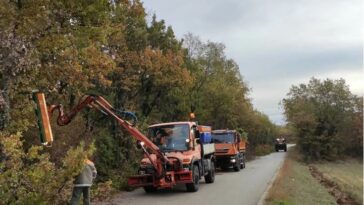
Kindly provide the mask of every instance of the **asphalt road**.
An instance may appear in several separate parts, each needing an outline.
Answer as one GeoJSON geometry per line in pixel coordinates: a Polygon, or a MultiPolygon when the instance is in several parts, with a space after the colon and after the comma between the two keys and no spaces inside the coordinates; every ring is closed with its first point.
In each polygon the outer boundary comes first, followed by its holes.
{"type": "Polygon", "coordinates": [[[212,184],[205,184],[204,179],[200,180],[200,187],[198,192],[190,193],[185,191],[185,186],[178,186],[171,190],[164,190],[153,193],[146,194],[143,189],[138,189],[132,192],[124,192],[115,196],[111,202],[101,203],[102,204],[138,205],[184,205],[188,204],[211,205],[256,205],[263,195],[284,160],[286,153],[281,151],[282,152],[275,153],[247,162],[246,168],[239,172],[235,172],[232,170],[225,172],[219,171],[216,173],[215,182],[212,184]]]}

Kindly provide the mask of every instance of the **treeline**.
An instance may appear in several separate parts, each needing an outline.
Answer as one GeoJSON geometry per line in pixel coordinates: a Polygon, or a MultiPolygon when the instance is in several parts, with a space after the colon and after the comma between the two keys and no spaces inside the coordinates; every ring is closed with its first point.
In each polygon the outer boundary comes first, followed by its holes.
{"type": "Polygon", "coordinates": [[[355,95],[351,93],[348,86],[343,79],[335,80],[330,79],[322,80],[312,78],[308,84],[301,84],[297,86],[292,86],[289,92],[283,102],[288,123],[295,129],[298,140],[297,143],[306,160],[321,160],[319,159],[330,160],[341,159],[348,155],[362,159],[363,155],[363,98],[355,95]]]}
{"type": "Polygon", "coordinates": [[[203,41],[189,33],[182,39],[176,38],[171,27],[167,27],[163,20],[158,20],[154,15],[150,23],[146,19],[146,13],[141,2],[136,0],[107,1],[72,1],[68,0],[56,1],[41,0],[27,1],[22,0],[12,1],[0,0],[0,77],[1,81],[0,90],[0,164],[0,197],[4,203],[40,203],[46,201],[53,204],[63,204],[68,200],[73,179],[82,163],[82,156],[90,152],[94,152],[98,174],[98,180],[103,187],[112,183],[115,188],[126,188],[125,176],[135,173],[140,155],[135,146],[135,141],[113,121],[98,113],[91,110],[84,111],[69,125],[65,127],[53,126],[55,141],[51,148],[43,148],[39,146],[33,102],[30,97],[32,89],[38,89],[46,93],[48,103],[55,104],[62,103],[67,110],[76,105],[83,95],[91,93],[103,96],[117,108],[130,110],[136,113],[139,119],[138,128],[144,132],[148,124],[169,121],[188,120],[188,113],[194,111],[200,124],[210,125],[217,129],[224,128],[239,129],[247,133],[251,148],[264,144],[270,144],[278,131],[276,126],[263,114],[253,108],[249,94],[249,88],[240,74],[238,64],[224,55],[224,44],[203,41]]]}

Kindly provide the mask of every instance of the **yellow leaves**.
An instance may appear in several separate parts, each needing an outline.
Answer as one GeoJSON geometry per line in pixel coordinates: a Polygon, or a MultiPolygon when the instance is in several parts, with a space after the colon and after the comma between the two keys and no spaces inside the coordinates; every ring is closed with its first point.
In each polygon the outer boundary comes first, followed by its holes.
{"type": "Polygon", "coordinates": [[[139,61],[140,66],[146,76],[144,77],[153,79],[153,84],[158,86],[159,85],[168,88],[186,85],[191,79],[190,75],[186,69],[182,68],[183,59],[181,53],[178,55],[169,51],[164,55],[161,50],[150,49],[148,46],[141,55],[141,61],[139,61]]]}
{"type": "Polygon", "coordinates": [[[192,82],[192,78],[188,70],[182,67],[183,63],[183,57],[182,53],[174,54],[176,53],[168,52],[164,53],[160,50],[148,47],[139,52],[129,51],[120,54],[118,65],[119,65],[115,71],[117,75],[117,79],[113,79],[123,90],[130,91],[139,89],[144,86],[143,83],[149,82],[154,87],[160,87],[168,89],[175,87],[190,86],[192,82]]]}
{"type": "Polygon", "coordinates": [[[83,63],[83,70],[85,74],[89,76],[89,81],[94,81],[98,82],[101,86],[106,86],[104,87],[110,86],[112,82],[108,79],[107,78],[106,76],[113,71],[114,67],[115,67],[114,62],[109,56],[103,53],[99,49],[94,46],[90,46],[82,50],[81,57],[83,63]]]}

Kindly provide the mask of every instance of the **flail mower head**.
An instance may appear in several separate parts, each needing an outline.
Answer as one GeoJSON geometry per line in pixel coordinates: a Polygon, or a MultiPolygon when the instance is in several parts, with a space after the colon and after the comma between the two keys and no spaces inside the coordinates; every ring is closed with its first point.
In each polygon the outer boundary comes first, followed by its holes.
{"type": "Polygon", "coordinates": [[[53,136],[51,127],[50,122],[49,115],[44,93],[36,91],[34,91],[33,94],[33,100],[34,100],[36,104],[36,108],[35,110],[38,124],[39,132],[39,137],[42,144],[46,146],[51,146],[53,141],[53,136]]]}

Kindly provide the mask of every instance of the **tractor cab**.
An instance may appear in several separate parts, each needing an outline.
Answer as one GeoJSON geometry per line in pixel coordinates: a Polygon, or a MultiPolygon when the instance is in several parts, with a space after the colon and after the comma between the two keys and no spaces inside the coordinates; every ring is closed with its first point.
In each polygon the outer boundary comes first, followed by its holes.
{"type": "Polygon", "coordinates": [[[189,143],[193,137],[194,136],[190,136],[190,128],[189,124],[165,124],[167,125],[153,126],[149,127],[147,136],[154,144],[158,146],[161,151],[165,153],[166,152],[181,151],[186,151],[190,149],[190,147],[189,143]]]}

